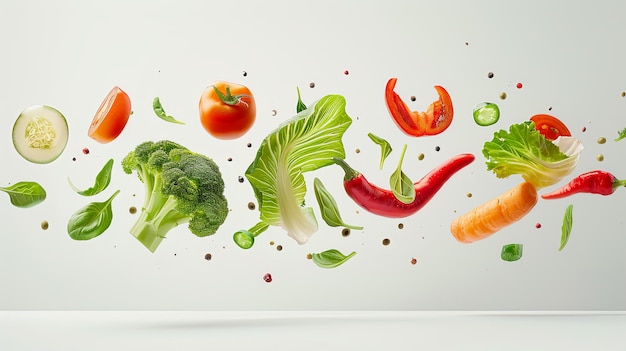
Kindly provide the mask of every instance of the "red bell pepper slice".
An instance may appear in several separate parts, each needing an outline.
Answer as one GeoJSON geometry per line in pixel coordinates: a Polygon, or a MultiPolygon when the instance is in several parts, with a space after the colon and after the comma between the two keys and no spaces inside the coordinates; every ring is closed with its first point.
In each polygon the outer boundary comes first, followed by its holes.
{"type": "Polygon", "coordinates": [[[431,103],[426,112],[411,111],[407,105],[394,90],[396,84],[397,78],[391,78],[387,83],[385,93],[385,99],[388,110],[391,116],[399,128],[405,133],[412,136],[437,135],[446,130],[450,125],[452,121],[454,112],[452,102],[449,94],[442,86],[434,86],[439,96],[438,100],[431,103]]]}

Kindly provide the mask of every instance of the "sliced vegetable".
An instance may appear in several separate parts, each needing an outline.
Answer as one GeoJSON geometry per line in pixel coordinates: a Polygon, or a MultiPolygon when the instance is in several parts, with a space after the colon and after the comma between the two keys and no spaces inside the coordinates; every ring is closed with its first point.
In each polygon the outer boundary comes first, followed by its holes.
{"type": "Polygon", "coordinates": [[[130,99],[126,92],[115,85],[105,98],[98,109],[92,121],[88,132],[88,136],[101,143],[109,143],[118,137],[125,127],[132,112],[130,99]]]}
{"type": "Polygon", "coordinates": [[[342,254],[339,250],[334,249],[330,249],[320,253],[315,253],[311,254],[311,258],[315,264],[322,268],[335,268],[341,265],[351,258],[357,253],[354,251],[347,255],[342,254]]]}
{"type": "Polygon", "coordinates": [[[17,152],[25,159],[31,162],[39,164],[47,164],[57,159],[63,153],[68,141],[69,131],[66,119],[59,111],[52,107],[43,105],[38,105],[27,108],[19,115],[13,126],[12,134],[13,144],[17,152]]]}
{"type": "Polygon", "coordinates": [[[474,120],[478,125],[483,126],[489,126],[495,124],[499,120],[500,116],[500,112],[499,108],[496,104],[488,102],[482,102],[475,106],[473,112],[473,116],[474,120]]]}
{"type": "Polygon", "coordinates": [[[163,120],[171,123],[180,124],[185,124],[184,122],[180,121],[169,115],[165,112],[160,101],[159,97],[155,97],[153,101],[153,110],[157,116],[163,120]]]}
{"type": "Polygon", "coordinates": [[[407,204],[402,202],[397,199],[393,191],[381,188],[371,183],[360,173],[349,166],[344,160],[337,158],[333,158],[333,161],[343,168],[345,174],[343,184],[347,194],[353,201],[364,209],[374,214],[391,218],[398,218],[407,217],[415,213],[425,206],[452,176],[470,163],[474,161],[475,157],[471,154],[461,154],[452,158],[431,171],[420,180],[413,184],[416,194],[415,198],[412,202],[407,204]]]}
{"type": "Polygon", "coordinates": [[[439,134],[446,130],[450,125],[452,121],[454,113],[451,99],[447,91],[442,86],[434,86],[439,96],[438,100],[430,104],[426,112],[411,111],[407,105],[394,90],[398,78],[391,78],[387,83],[385,91],[385,99],[388,110],[392,118],[400,129],[408,135],[412,136],[435,135],[439,134]]]}
{"type": "Polygon", "coordinates": [[[379,164],[380,169],[382,169],[385,161],[386,159],[392,151],[392,148],[389,142],[386,140],[371,133],[368,133],[368,137],[375,143],[379,145],[381,148],[380,166],[379,164]]]}
{"type": "Polygon", "coordinates": [[[235,139],[241,137],[251,128],[255,121],[256,117],[256,105],[254,96],[248,88],[242,85],[222,81],[218,81],[211,84],[202,94],[199,103],[200,120],[202,125],[207,132],[218,139],[235,139]]]}
{"type": "Polygon", "coordinates": [[[450,226],[450,230],[453,236],[461,243],[470,243],[487,238],[505,227],[510,225],[520,220],[533,209],[538,200],[536,188],[532,184],[527,182],[523,182],[499,196],[478,206],[470,211],[455,219],[450,226]]]}
{"type": "Polygon", "coordinates": [[[616,142],[621,140],[625,138],[626,138],[626,128],[622,129],[623,130],[618,131],[618,137],[613,140],[616,141],[616,142]]]}
{"type": "Polygon", "coordinates": [[[571,136],[571,133],[565,124],[557,118],[553,116],[546,114],[538,114],[531,117],[530,120],[534,122],[536,129],[549,140],[556,140],[560,136],[571,136]]]}
{"type": "Polygon", "coordinates": [[[35,182],[26,181],[22,181],[6,187],[0,187],[0,191],[6,192],[9,196],[12,204],[17,207],[26,208],[34,206],[42,202],[46,199],[46,191],[41,185],[35,182]]]}
{"type": "Polygon", "coordinates": [[[113,195],[103,202],[92,202],[75,212],[68,221],[67,230],[70,237],[75,240],[90,240],[100,235],[109,228],[113,218],[112,205],[113,200],[121,190],[117,190],[113,195]]]}
{"type": "Polygon", "coordinates": [[[248,230],[239,230],[234,234],[233,239],[237,245],[241,248],[248,249],[252,247],[255,241],[255,237],[262,233],[268,229],[269,225],[264,222],[260,221],[254,226],[248,230]]]}
{"type": "Polygon", "coordinates": [[[542,198],[547,199],[552,199],[563,198],[578,193],[585,193],[605,195],[612,195],[617,188],[626,186],[626,180],[617,179],[614,175],[608,172],[600,170],[594,170],[596,171],[587,172],[579,175],[562,187],[552,192],[541,195],[542,198]]]}
{"type": "Polygon", "coordinates": [[[510,262],[519,260],[522,256],[523,250],[523,244],[515,243],[511,244],[507,244],[502,247],[501,255],[501,259],[505,261],[509,261],[510,262]]]}
{"type": "Polygon", "coordinates": [[[314,190],[317,201],[320,208],[321,216],[328,225],[332,227],[338,227],[340,226],[361,231],[364,227],[345,224],[341,218],[337,203],[333,197],[323,184],[321,180],[316,177],[314,180],[314,190]]]}
{"type": "Polygon", "coordinates": [[[414,201],[416,194],[416,190],[411,179],[402,171],[402,167],[403,159],[408,145],[405,144],[402,151],[396,170],[391,174],[390,179],[390,183],[391,189],[395,197],[404,204],[408,204],[414,201]]]}
{"type": "Polygon", "coordinates": [[[562,229],[562,235],[561,235],[559,251],[563,250],[567,243],[569,239],[571,233],[573,221],[573,205],[571,204],[566,207],[566,210],[563,218],[562,229]]]}
{"type": "Polygon", "coordinates": [[[111,179],[111,174],[114,160],[110,158],[97,175],[94,184],[94,186],[83,190],[78,189],[71,181],[68,176],[68,181],[71,188],[76,192],[81,195],[86,196],[92,196],[100,193],[107,188],[110,183],[111,179]]]}
{"type": "Polygon", "coordinates": [[[485,142],[482,152],[486,159],[487,169],[493,171],[498,178],[505,178],[513,174],[519,174],[528,182],[539,188],[555,184],[573,171],[578,161],[580,153],[583,148],[579,140],[575,138],[562,136],[553,142],[547,139],[535,129],[534,121],[528,121],[511,125],[508,132],[504,129],[494,133],[494,137],[491,141],[485,142]]]}
{"type": "Polygon", "coordinates": [[[298,99],[296,107],[296,113],[298,113],[306,109],[307,107],[301,99],[301,96],[299,88],[297,88],[297,93],[298,99]]]}
{"type": "Polygon", "coordinates": [[[322,98],[271,133],[262,141],[255,159],[246,171],[245,175],[252,187],[258,201],[261,221],[269,225],[280,226],[286,230],[289,236],[303,245],[318,228],[317,221],[312,209],[304,206],[306,186],[303,174],[332,164],[332,157],[342,158],[346,156],[342,141],[342,137],[352,121],[345,111],[345,98],[339,95],[329,95],[322,98]]]}

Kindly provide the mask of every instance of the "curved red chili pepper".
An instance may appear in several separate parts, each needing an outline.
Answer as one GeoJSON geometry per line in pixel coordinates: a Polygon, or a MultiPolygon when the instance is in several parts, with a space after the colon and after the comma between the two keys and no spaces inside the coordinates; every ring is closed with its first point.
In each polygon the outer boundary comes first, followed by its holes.
{"type": "Polygon", "coordinates": [[[605,171],[596,170],[590,172],[584,173],[573,179],[562,187],[550,193],[540,195],[544,199],[552,199],[563,198],[578,193],[587,193],[605,195],[603,196],[614,194],[615,189],[621,186],[626,186],[626,180],[620,180],[610,173],[605,171]]]}
{"type": "Polygon", "coordinates": [[[344,188],[349,197],[353,199],[356,203],[364,209],[374,214],[386,217],[395,218],[400,218],[409,216],[415,213],[427,204],[449,179],[458,171],[474,161],[475,157],[473,154],[461,154],[456,156],[434,169],[420,180],[414,183],[414,187],[416,192],[415,199],[410,203],[404,203],[398,200],[391,190],[381,188],[371,183],[360,173],[351,168],[343,159],[333,158],[333,161],[342,167],[345,172],[344,181],[344,188]]]}

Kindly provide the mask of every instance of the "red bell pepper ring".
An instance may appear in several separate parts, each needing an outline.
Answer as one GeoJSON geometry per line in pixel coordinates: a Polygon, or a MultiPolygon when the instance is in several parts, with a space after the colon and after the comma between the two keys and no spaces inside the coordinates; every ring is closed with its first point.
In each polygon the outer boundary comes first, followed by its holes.
{"type": "Polygon", "coordinates": [[[405,133],[412,136],[436,135],[441,133],[449,127],[452,121],[454,112],[452,102],[449,94],[442,86],[434,86],[439,96],[438,100],[431,103],[426,112],[411,111],[407,105],[394,90],[396,84],[397,78],[391,78],[387,83],[385,93],[385,99],[388,110],[391,116],[399,128],[405,133]]]}

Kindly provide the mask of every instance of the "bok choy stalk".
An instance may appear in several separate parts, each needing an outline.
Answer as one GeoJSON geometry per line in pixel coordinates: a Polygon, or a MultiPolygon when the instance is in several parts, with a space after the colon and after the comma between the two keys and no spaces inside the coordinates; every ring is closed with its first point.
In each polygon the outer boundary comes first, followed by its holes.
{"type": "MultiPolygon", "coordinates": [[[[255,159],[248,168],[245,175],[253,189],[259,205],[260,222],[250,229],[236,232],[234,238],[239,245],[238,238],[245,236],[250,240],[265,230],[269,225],[281,227],[286,230],[288,235],[300,244],[305,244],[317,230],[318,225],[312,208],[304,206],[306,184],[303,174],[333,164],[332,158],[345,158],[345,152],[341,138],[352,122],[345,110],[345,97],[338,95],[327,95],[308,107],[270,133],[259,146],[255,159]]],[[[247,248],[252,245],[249,243],[240,247],[247,248]]]]}

